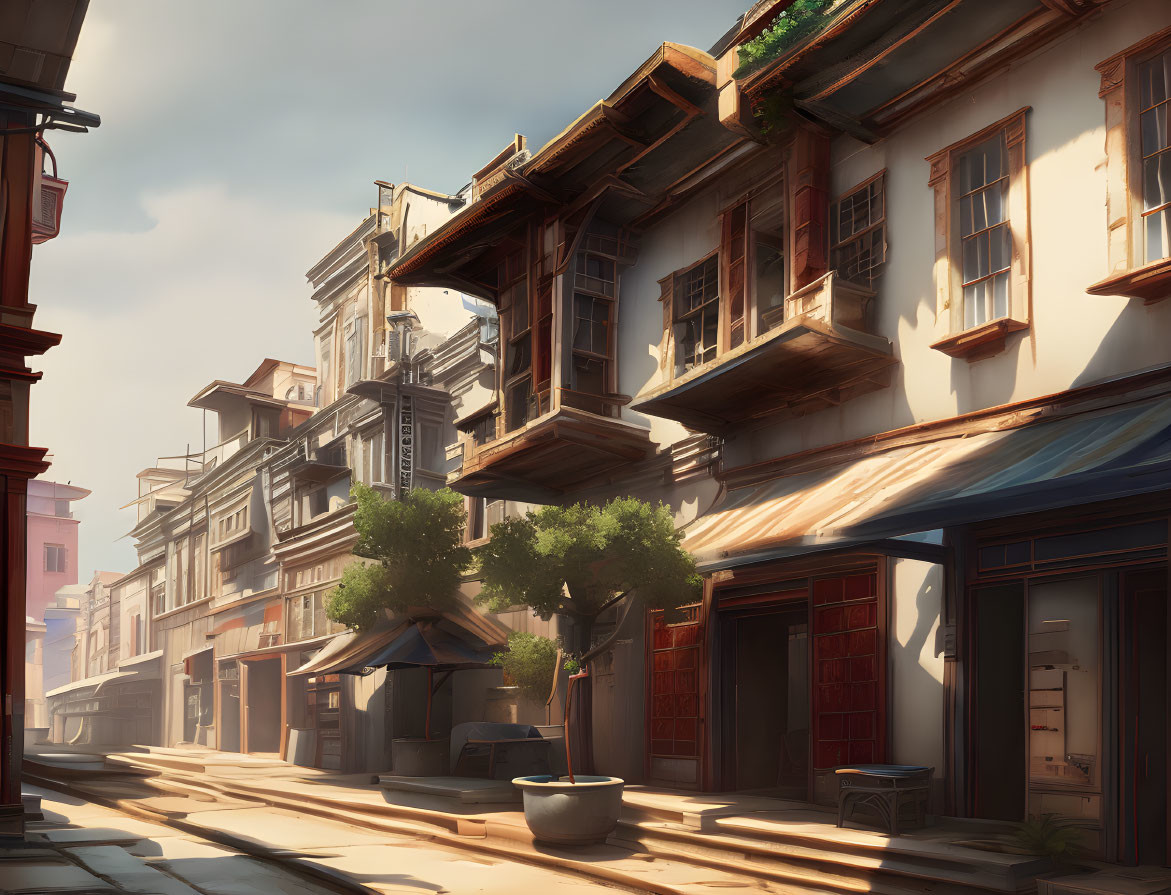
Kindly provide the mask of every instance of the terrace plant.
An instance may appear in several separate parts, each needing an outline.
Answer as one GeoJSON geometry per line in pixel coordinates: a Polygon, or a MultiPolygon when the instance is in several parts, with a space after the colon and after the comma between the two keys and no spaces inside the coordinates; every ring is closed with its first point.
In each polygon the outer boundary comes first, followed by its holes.
{"type": "Polygon", "coordinates": [[[738,48],[738,67],[733,74],[733,78],[743,78],[780,56],[787,49],[818,29],[824,20],[826,12],[834,5],[835,0],[796,0],[783,10],[763,32],[738,48]]]}

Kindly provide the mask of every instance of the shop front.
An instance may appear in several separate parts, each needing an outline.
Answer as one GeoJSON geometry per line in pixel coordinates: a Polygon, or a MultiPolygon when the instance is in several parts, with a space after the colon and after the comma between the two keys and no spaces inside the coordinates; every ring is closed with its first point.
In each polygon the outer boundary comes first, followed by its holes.
{"type": "Polygon", "coordinates": [[[1073,820],[1085,829],[1085,845],[1096,855],[1123,863],[1165,865],[1168,861],[1168,620],[1168,518],[1171,495],[1153,496],[1048,515],[1020,517],[973,527],[966,533],[964,630],[961,639],[967,665],[965,758],[967,806],[972,816],[1013,821],[1050,814],[1073,820]]]}

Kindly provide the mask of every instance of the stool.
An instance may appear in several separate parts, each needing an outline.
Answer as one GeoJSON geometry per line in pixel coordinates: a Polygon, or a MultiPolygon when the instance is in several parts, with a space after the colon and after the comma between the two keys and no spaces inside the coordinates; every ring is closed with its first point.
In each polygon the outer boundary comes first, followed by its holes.
{"type": "Polygon", "coordinates": [[[842,827],[855,809],[860,806],[876,811],[892,835],[898,835],[901,815],[906,807],[911,807],[914,826],[923,827],[926,822],[926,809],[934,768],[919,766],[885,765],[854,765],[834,769],[839,776],[838,813],[837,827],[842,827]]]}

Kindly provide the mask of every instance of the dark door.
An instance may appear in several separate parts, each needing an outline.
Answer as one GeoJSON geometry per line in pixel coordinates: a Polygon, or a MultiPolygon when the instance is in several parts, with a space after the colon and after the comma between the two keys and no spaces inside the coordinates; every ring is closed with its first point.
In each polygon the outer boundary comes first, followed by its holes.
{"type": "Polygon", "coordinates": [[[1124,790],[1123,798],[1124,822],[1128,835],[1124,836],[1122,859],[1128,863],[1165,866],[1168,862],[1168,748],[1167,571],[1161,570],[1123,575],[1123,635],[1126,646],[1122,654],[1123,700],[1120,723],[1123,742],[1124,790]]]}
{"type": "Polygon", "coordinates": [[[779,611],[741,616],[735,620],[734,664],[735,668],[735,742],[736,746],[735,787],[741,790],[768,790],[790,798],[806,799],[808,792],[809,693],[807,604],[803,600],[795,606],[779,611]]]}
{"type": "Polygon", "coordinates": [[[974,672],[971,754],[973,797],[973,816],[1018,822],[1025,818],[1026,772],[1025,667],[1024,586],[1020,581],[1010,584],[977,588],[972,591],[973,646],[974,672]]]}

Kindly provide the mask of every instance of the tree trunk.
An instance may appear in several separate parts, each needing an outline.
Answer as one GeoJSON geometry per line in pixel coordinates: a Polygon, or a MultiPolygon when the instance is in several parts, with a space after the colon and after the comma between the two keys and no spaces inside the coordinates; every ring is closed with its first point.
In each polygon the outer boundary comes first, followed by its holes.
{"type": "MultiPolygon", "coordinates": [[[[571,747],[574,758],[574,771],[578,774],[594,774],[592,691],[592,678],[586,677],[576,683],[573,693],[573,703],[571,707],[570,726],[571,747]]],[[[593,616],[582,616],[574,615],[573,619],[574,625],[574,652],[579,658],[588,652],[591,646],[592,631],[595,619],[593,616]]]]}

